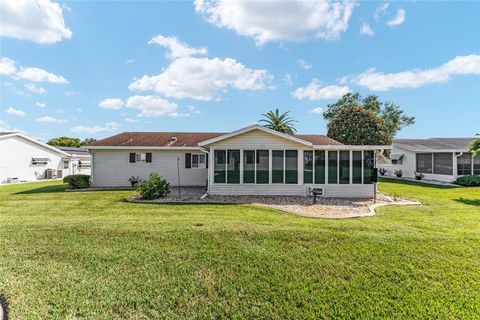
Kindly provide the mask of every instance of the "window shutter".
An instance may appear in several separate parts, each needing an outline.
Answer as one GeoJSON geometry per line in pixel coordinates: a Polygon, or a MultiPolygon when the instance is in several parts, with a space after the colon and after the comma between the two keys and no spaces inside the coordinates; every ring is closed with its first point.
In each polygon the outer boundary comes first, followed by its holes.
{"type": "Polygon", "coordinates": [[[209,154],[206,154],[205,158],[206,156],[206,167],[208,170],[209,160],[209,154]]]}
{"type": "Polygon", "coordinates": [[[185,156],[185,168],[191,168],[191,153],[186,153],[185,156]]]}
{"type": "Polygon", "coordinates": [[[147,163],[151,163],[152,161],[152,153],[146,153],[146,161],[147,163]]]}
{"type": "Polygon", "coordinates": [[[128,162],[132,163],[135,163],[135,153],[130,153],[129,156],[130,161],[128,162]]]}

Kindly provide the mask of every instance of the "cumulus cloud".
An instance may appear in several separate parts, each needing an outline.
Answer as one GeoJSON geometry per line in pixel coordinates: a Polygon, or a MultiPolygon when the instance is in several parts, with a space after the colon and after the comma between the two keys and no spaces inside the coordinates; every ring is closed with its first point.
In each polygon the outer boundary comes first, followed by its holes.
{"type": "Polygon", "coordinates": [[[146,75],[139,79],[135,79],[129,86],[129,90],[150,91],[154,91],[163,94],[168,97],[181,98],[190,98],[198,100],[211,100],[217,98],[220,92],[225,92],[229,88],[233,88],[241,90],[258,90],[266,88],[272,77],[266,70],[260,69],[251,69],[236,61],[235,59],[227,58],[223,60],[218,58],[209,59],[209,58],[183,57],[173,61],[161,74],[154,76],[148,76],[146,75]]]}
{"type": "Polygon", "coordinates": [[[37,107],[43,108],[47,105],[45,103],[37,101],[36,103],[35,103],[37,107]]]}
{"type": "Polygon", "coordinates": [[[5,112],[8,114],[13,115],[19,117],[23,117],[27,114],[24,111],[16,109],[12,107],[10,107],[5,110],[5,112]]]}
{"type": "Polygon", "coordinates": [[[312,65],[304,60],[303,59],[299,59],[298,61],[297,59],[298,66],[303,69],[311,69],[312,67],[312,65]]]}
{"type": "Polygon", "coordinates": [[[167,57],[171,59],[196,55],[207,55],[207,48],[203,47],[199,48],[194,48],[179,40],[175,37],[168,37],[161,35],[157,35],[151,39],[148,43],[151,44],[155,44],[159,45],[168,49],[167,57]]]}
{"type": "Polygon", "coordinates": [[[48,91],[44,88],[36,85],[37,84],[32,83],[28,83],[24,85],[26,89],[33,93],[39,94],[43,94],[47,92],[48,91]]]}
{"type": "Polygon", "coordinates": [[[320,114],[324,111],[323,110],[321,107],[317,107],[315,108],[310,111],[311,113],[320,114]]]}
{"type": "Polygon", "coordinates": [[[286,74],[285,75],[283,79],[287,85],[291,86],[293,83],[292,75],[288,73],[286,74]]]}
{"type": "Polygon", "coordinates": [[[62,85],[69,82],[63,77],[39,68],[34,67],[32,68],[23,68],[18,72],[16,74],[19,78],[30,81],[35,82],[61,83],[62,85]]]}
{"type": "Polygon", "coordinates": [[[99,103],[99,106],[106,109],[110,109],[117,110],[122,108],[124,104],[122,100],[117,98],[106,98],[99,103]]]}
{"type": "Polygon", "coordinates": [[[18,0],[10,1],[0,1],[0,10],[2,13],[2,19],[0,19],[0,35],[6,37],[10,37],[18,39],[27,40],[42,44],[59,42],[63,39],[70,39],[72,34],[65,24],[61,6],[57,3],[47,0],[18,0]]]}
{"type": "Polygon", "coordinates": [[[360,34],[364,35],[373,36],[374,34],[374,32],[369,24],[365,23],[364,22],[360,28],[360,34]]]}
{"type": "Polygon", "coordinates": [[[125,118],[125,121],[131,123],[139,122],[139,120],[138,119],[134,119],[130,118],[126,117],[128,118],[125,118]]]}
{"type": "Polygon", "coordinates": [[[7,57],[2,57],[0,60],[0,74],[3,75],[11,75],[15,74],[16,70],[15,61],[7,57]]]}
{"type": "Polygon", "coordinates": [[[177,109],[177,105],[161,98],[157,96],[149,95],[144,96],[136,95],[128,98],[126,105],[129,108],[140,110],[138,116],[143,117],[158,117],[163,116],[169,114],[175,113],[177,109]]]}
{"type": "Polygon", "coordinates": [[[40,117],[36,119],[37,122],[50,123],[63,124],[67,122],[69,120],[63,119],[61,119],[49,116],[43,116],[45,117],[40,117]]]}
{"type": "Polygon", "coordinates": [[[358,75],[344,78],[344,82],[351,82],[375,91],[384,91],[395,88],[415,88],[434,83],[442,83],[450,80],[453,75],[470,74],[480,74],[480,55],[470,55],[466,56],[458,56],[446,63],[434,68],[423,70],[417,69],[395,73],[387,73],[378,72],[374,69],[370,69],[358,75]]]}
{"type": "Polygon", "coordinates": [[[190,105],[188,106],[187,107],[188,111],[195,114],[199,114],[201,113],[197,108],[196,106],[190,105]]]}
{"type": "Polygon", "coordinates": [[[400,25],[403,24],[406,19],[406,13],[404,9],[398,9],[396,14],[394,18],[388,21],[387,20],[387,25],[391,27],[395,27],[400,25]]]}
{"type": "Polygon", "coordinates": [[[100,127],[99,125],[88,127],[90,126],[83,126],[83,125],[72,127],[71,130],[72,132],[81,134],[82,133],[91,134],[95,134],[101,132],[110,131],[114,131],[118,130],[121,126],[121,125],[115,122],[109,122],[100,127]]]}
{"type": "Polygon", "coordinates": [[[239,1],[217,0],[195,0],[195,9],[197,13],[202,15],[205,20],[219,27],[230,29],[241,35],[254,38],[258,46],[273,41],[301,41],[312,37],[330,40],[338,39],[342,33],[348,29],[348,23],[355,5],[352,1],[340,2],[309,0],[311,1],[239,1]]]}
{"type": "Polygon", "coordinates": [[[344,86],[330,85],[324,86],[322,82],[317,79],[313,79],[306,87],[300,87],[295,90],[292,94],[295,98],[300,99],[318,100],[325,99],[337,99],[341,97],[350,91],[348,87],[344,86]]]}
{"type": "Polygon", "coordinates": [[[389,7],[389,3],[383,3],[376,8],[374,16],[375,20],[379,20],[381,15],[385,14],[387,10],[389,7]]]}

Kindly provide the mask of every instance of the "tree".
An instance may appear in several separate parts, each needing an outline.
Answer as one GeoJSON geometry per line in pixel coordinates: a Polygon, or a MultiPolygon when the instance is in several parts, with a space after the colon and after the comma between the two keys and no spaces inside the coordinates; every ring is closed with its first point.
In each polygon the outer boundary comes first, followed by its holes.
{"type": "Polygon", "coordinates": [[[262,115],[264,118],[259,121],[265,123],[264,126],[270,129],[278,131],[287,134],[292,135],[296,133],[296,130],[293,123],[297,121],[288,116],[289,112],[287,112],[280,114],[278,107],[275,111],[270,110],[268,113],[262,115]]]}
{"type": "Polygon", "coordinates": [[[75,147],[80,147],[81,145],[81,141],[79,138],[75,138],[62,136],[62,137],[55,138],[51,139],[46,143],[53,146],[75,147]]]}
{"type": "Polygon", "coordinates": [[[376,116],[382,119],[386,122],[387,130],[390,135],[391,139],[403,128],[415,123],[415,118],[404,115],[404,112],[395,104],[391,102],[380,102],[377,96],[373,95],[370,95],[364,98],[358,93],[347,93],[335,103],[327,106],[327,110],[323,113],[323,117],[327,120],[332,120],[342,109],[354,106],[357,106],[373,112],[376,116]]]}
{"type": "Polygon", "coordinates": [[[87,138],[85,139],[81,142],[81,146],[87,145],[93,142],[97,141],[97,139],[91,138],[87,138]]]}
{"type": "Polygon", "coordinates": [[[471,152],[473,158],[477,157],[480,153],[480,134],[477,134],[476,137],[471,143],[469,147],[468,152],[471,152]]]}
{"type": "Polygon", "coordinates": [[[363,107],[357,106],[349,106],[345,107],[342,107],[331,120],[328,125],[328,136],[342,143],[352,145],[391,145],[392,139],[388,130],[388,126],[385,120],[377,116],[373,111],[363,107]]]}

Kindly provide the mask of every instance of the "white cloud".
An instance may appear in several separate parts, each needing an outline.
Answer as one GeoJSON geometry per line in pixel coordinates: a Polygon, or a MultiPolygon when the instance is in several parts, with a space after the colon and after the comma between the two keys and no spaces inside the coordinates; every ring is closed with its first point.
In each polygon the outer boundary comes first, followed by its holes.
{"type": "Polygon", "coordinates": [[[36,119],[37,122],[52,123],[62,124],[67,122],[69,121],[65,119],[61,119],[49,116],[45,116],[36,119]]]}
{"type": "Polygon", "coordinates": [[[37,107],[43,108],[47,105],[45,103],[37,101],[36,103],[35,103],[37,107]]]}
{"type": "Polygon", "coordinates": [[[285,81],[286,85],[287,83],[290,87],[293,83],[292,75],[288,73],[286,74],[285,75],[283,80],[285,81]]]}
{"type": "Polygon", "coordinates": [[[76,133],[80,133],[95,134],[101,132],[110,131],[114,131],[118,130],[121,126],[121,125],[115,122],[109,122],[104,124],[104,126],[98,126],[98,125],[91,127],[80,125],[82,126],[76,126],[71,128],[71,131],[76,133]]]}
{"type": "Polygon", "coordinates": [[[7,112],[5,113],[19,117],[23,117],[27,114],[23,111],[19,110],[12,107],[10,107],[4,111],[7,112]]]}
{"type": "Polygon", "coordinates": [[[204,47],[198,48],[189,47],[186,43],[182,42],[175,37],[168,37],[161,35],[157,35],[151,39],[148,43],[151,44],[156,44],[166,48],[170,51],[167,55],[168,58],[173,59],[195,55],[206,55],[208,50],[204,47]]]}
{"type": "Polygon", "coordinates": [[[126,117],[128,118],[125,118],[125,121],[131,123],[139,122],[139,120],[138,119],[134,119],[130,118],[126,117]]]}
{"type": "Polygon", "coordinates": [[[381,15],[385,14],[387,10],[389,7],[389,3],[383,3],[376,8],[374,16],[375,20],[378,21],[381,15]]]}
{"type": "Polygon", "coordinates": [[[168,116],[175,118],[183,117],[187,117],[191,116],[187,113],[183,113],[173,112],[171,113],[169,113],[168,116]]]}
{"type": "Polygon", "coordinates": [[[33,93],[40,94],[46,93],[48,91],[45,88],[38,86],[33,83],[28,83],[24,85],[26,89],[33,93]]]}
{"type": "Polygon", "coordinates": [[[312,65],[304,60],[303,59],[299,59],[298,61],[297,59],[298,66],[303,69],[311,69],[312,67],[312,65]]]}
{"type": "Polygon", "coordinates": [[[135,61],[135,59],[127,59],[126,62],[128,64],[134,63],[135,61]]]}
{"type": "Polygon", "coordinates": [[[310,111],[312,113],[319,114],[323,113],[323,109],[321,107],[317,107],[313,109],[310,111]]]}
{"type": "Polygon", "coordinates": [[[155,76],[148,76],[146,75],[139,79],[135,79],[129,86],[129,90],[152,91],[163,93],[166,97],[183,98],[190,98],[198,100],[211,100],[218,97],[220,92],[225,92],[229,87],[241,90],[259,90],[267,87],[267,83],[271,81],[271,77],[266,70],[260,69],[250,69],[233,59],[229,58],[222,60],[218,58],[211,59],[207,58],[185,57],[174,60],[163,73],[155,76]]]}
{"type": "Polygon", "coordinates": [[[341,33],[347,30],[349,20],[355,5],[353,1],[340,2],[320,1],[239,1],[217,0],[195,0],[195,11],[200,14],[209,22],[217,26],[233,30],[241,35],[254,38],[258,46],[273,41],[301,41],[311,37],[331,40],[339,38],[341,33]]]}
{"type": "Polygon", "coordinates": [[[22,67],[20,71],[15,74],[22,79],[34,82],[62,83],[64,84],[69,82],[63,77],[39,68],[34,67],[30,68],[24,68],[22,67]]]}
{"type": "Polygon", "coordinates": [[[360,28],[360,34],[365,35],[373,36],[374,35],[374,31],[372,29],[369,24],[365,23],[364,22],[360,28]]]}
{"type": "Polygon", "coordinates": [[[80,93],[77,91],[68,91],[63,94],[67,97],[72,97],[77,95],[80,93]]]}
{"type": "Polygon", "coordinates": [[[7,57],[2,57],[0,60],[0,74],[3,75],[12,75],[16,72],[15,61],[7,57]]]}
{"type": "Polygon", "coordinates": [[[0,35],[6,37],[10,37],[18,39],[29,40],[40,44],[60,42],[63,39],[71,39],[72,32],[65,26],[64,19],[61,6],[57,3],[46,0],[16,0],[10,1],[0,1],[0,10],[2,13],[2,19],[0,19],[0,35]]]}
{"type": "Polygon", "coordinates": [[[398,9],[395,17],[387,22],[387,25],[391,27],[395,27],[401,25],[406,19],[406,13],[404,9],[398,9]]]}
{"type": "Polygon", "coordinates": [[[65,112],[65,110],[60,108],[61,109],[57,109],[56,112],[62,114],[66,113],[65,112]]]}
{"type": "Polygon", "coordinates": [[[201,113],[197,108],[196,106],[190,105],[186,107],[188,108],[186,109],[190,110],[188,111],[195,114],[199,114],[201,113]]]}
{"type": "Polygon", "coordinates": [[[76,111],[79,112],[83,112],[83,109],[81,108],[77,108],[76,111]]]}
{"type": "Polygon", "coordinates": [[[148,95],[144,96],[134,95],[136,96],[129,97],[126,104],[126,107],[136,109],[141,111],[137,116],[144,117],[158,117],[176,112],[177,108],[177,105],[161,98],[157,96],[148,95]]]}
{"type": "Polygon", "coordinates": [[[0,132],[21,132],[25,133],[26,132],[18,128],[14,127],[12,127],[5,122],[0,119],[0,132]]]}
{"type": "Polygon", "coordinates": [[[121,99],[115,98],[106,98],[99,103],[99,106],[103,108],[117,110],[122,108],[124,104],[124,103],[121,99]]]}
{"type": "Polygon", "coordinates": [[[295,90],[292,94],[295,98],[300,99],[318,100],[325,99],[337,99],[341,97],[350,91],[348,87],[344,86],[340,86],[334,85],[323,86],[323,83],[317,79],[313,79],[306,87],[300,87],[295,90]]]}
{"type": "Polygon", "coordinates": [[[387,74],[375,71],[375,69],[371,69],[356,76],[345,77],[343,81],[348,81],[375,91],[383,91],[395,88],[415,88],[429,84],[447,82],[453,75],[466,74],[480,74],[480,55],[470,55],[466,56],[458,56],[444,64],[434,68],[425,70],[417,69],[395,73],[389,73],[387,74]]]}

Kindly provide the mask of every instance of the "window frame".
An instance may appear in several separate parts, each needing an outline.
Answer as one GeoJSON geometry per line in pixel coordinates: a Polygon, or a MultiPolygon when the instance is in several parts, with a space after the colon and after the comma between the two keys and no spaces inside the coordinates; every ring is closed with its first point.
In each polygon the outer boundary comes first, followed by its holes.
{"type": "Polygon", "coordinates": [[[188,169],[206,169],[206,154],[202,153],[191,153],[190,160],[190,168],[188,169]],[[194,163],[194,157],[198,158],[197,159],[197,165],[195,168],[194,163]],[[202,158],[204,158],[203,163],[199,160],[202,158]]]}

